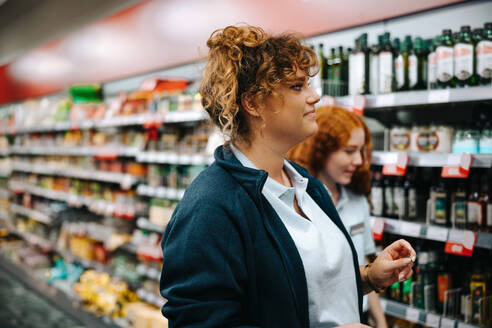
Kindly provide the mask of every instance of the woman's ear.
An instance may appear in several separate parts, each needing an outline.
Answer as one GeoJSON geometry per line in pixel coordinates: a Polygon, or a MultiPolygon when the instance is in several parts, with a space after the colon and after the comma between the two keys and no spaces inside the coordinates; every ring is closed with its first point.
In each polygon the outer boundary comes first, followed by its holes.
{"type": "Polygon", "coordinates": [[[254,117],[260,117],[259,113],[258,112],[258,107],[257,103],[252,95],[244,93],[241,96],[241,104],[244,110],[250,115],[254,117]]]}

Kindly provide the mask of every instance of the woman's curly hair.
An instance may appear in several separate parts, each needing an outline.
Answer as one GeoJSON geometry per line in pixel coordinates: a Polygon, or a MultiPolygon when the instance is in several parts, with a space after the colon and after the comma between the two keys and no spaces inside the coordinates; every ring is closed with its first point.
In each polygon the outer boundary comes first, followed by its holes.
{"type": "Polygon", "coordinates": [[[342,108],[334,106],[320,107],[316,109],[316,119],[318,126],[318,132],[293,148],[288,152],[287,157],[305,167],[315,178],[324,169],[326,161],[330,154],[342,148],[349,141],[352,131],[357,128],[363,128],[365,135],[365,141],[362,156],[363,161],[361,166],[355,171],[351,181],[347,187],[355,193],[368,196],[371,186],[371,175],[370,166],[372,147],[372,142],[370,132],[363,120],[357,115],[342,108]]]}
{"type": "Polygon", "coordinates": [[[246,112],[242,110],[241,99],[242,95],[252,96],[255,102],[261,103],[269,96],[275,94],[275,89],[281,85],[295,79],[297,70],[300,69],[310,76],[316,73],[313,69],[318,67],[317,57],[314,51],[308,47],[301,44],[299,38],[292,34],[286,34],[278,36],[270,36],[261,28],[247,25],[245,26],[230,26],[214,31],[207,42],[209,49],[208,61],[204,70],[200,90],[203,106],[214,122],[231,141],[240,138],[247,142],[250,130],[246,121],[246,112]]]}

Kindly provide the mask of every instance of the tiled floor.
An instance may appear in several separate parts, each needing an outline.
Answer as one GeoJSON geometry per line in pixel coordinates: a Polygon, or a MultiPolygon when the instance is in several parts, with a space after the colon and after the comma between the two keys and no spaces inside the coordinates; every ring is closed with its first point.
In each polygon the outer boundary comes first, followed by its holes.
{"type": "Polygon", "coordinates": [[[0,328],[62,328],[82,328],[84,326],[49,302],[31,290],[27,289],[24,285],[8,273],[0,269],[0,328]]]}

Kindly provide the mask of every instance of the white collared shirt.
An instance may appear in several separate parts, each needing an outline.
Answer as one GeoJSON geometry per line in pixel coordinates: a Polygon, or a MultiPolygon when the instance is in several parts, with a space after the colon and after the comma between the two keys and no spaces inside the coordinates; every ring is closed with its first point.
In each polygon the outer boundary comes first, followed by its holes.
{"type": "MultiPolygon", "coordinates": [[[[304,266],[308,290],[310,327],[333,327],[344,324],[359,322],[358,297],[355,272],[350,246],[342,232],[319,206],[314,201],[306,191],[308,179],[301,176],[285,159],[284,167],[293,186],[289,188],[268,177],[263,188],[262,193],[281,219],[291,236],[298,250],[304,266]],[[294,195],[297,200],[299,207],[309,220],[298,214],[294,207],[294,195]]],[[[231,145],[232,152],[242,165],[249,168],[258,169],[241,151],[231,145]]]]}
{"type": "MultiPolygon", "coordinates": [[[[375,244],[372,236],[369,218],[369,205],[366,197],[354,193],[343,186],[340,186],[340,197],[336,207],[340,217],[346,229],[351,236],[358,257],[359,265],[364,265],[365,261],[365,256],[376,253],[375,244]]],[[[368,311],[368,306],[367,295],[365,295],[363,299],[363,311],[368,311]]]]}

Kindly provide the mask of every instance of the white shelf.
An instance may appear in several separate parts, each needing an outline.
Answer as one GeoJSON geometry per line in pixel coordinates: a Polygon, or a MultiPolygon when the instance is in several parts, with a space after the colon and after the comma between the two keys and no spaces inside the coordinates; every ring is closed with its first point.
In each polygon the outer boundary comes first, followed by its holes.
{"type": "MultiPolygon", "coordinates": [[[[427,167],[441,167],[447,165],[449,156],[456,156],[460,154],[438,153],[408,153],[409,155],[408,166],[427,167]]],[[[394,152],[374,151],[372,154],[372,160],[371,164],[376,165],[395,164],[397,159],[398,152],[394,152]]],[[[473,154],[471,166],[478,168],[488,168],[492,167],[492,154],[473,154]]]]}
{"type": "Polygon", "coordinates": [[[9,213],[2,210],[0,210],[0,219],[5,221],[9,223],[13,222],[12,221],[12,220],[9,213]]]}
{"type": "Polygon", "coordinates": [[[9,196],[9,191],[5,189],[0,189],[0,198],[8,198],[9,196]]]}
{"type": "MultiPolygon", "coordinates": [[[[423,239],[445,242],[449,240],[451,236],[458,234],[463,234],[466,230],[447,228],[449,227],[434,226],[430,226],[423,223],[413,222],[382,217],[378,217],[370,216],[372,225],[376,219],[381,219],[385,221],[384,232],[423,239]]],[[[475,247],[483,248],[492,250],[492,234],[481,232],[475,232],[477,236],[475,247]]]]}
{"type": "Polygon", "coordinates": [[[163,297],[157,294],[148,291],[142,288],[141,288],[137,290],[137,296],[145,302],[153,305],[159,308],[161,308],[165,303],[165,301],[163,297]]]}
{"type": "Polygon", "coordinates": [[[115,146],[93,147],[58,147],[50,146],[44,147],[40,146],[32,147],[27,147],[13,146],[11,152],[12,154],[27,155],[53,155],[76,156],[103,156],[101,157],[119,156],[134,157],[139,151],[139,149],[135,147],[119,147],[115,146]]]}
{"type": "Polygon", "coordinates": [[[87,129],[113,127],[121,127],[135,125],[142,125],[154,123],[169,123],[192,122],[205,120],[209,118],[208,114],[204,111],[177,111],[175,112],[170,112],[163,115],[150,113],[146,114],[127,116],[120,116],[99,120],[87,120],[81,123],[75,122],[61,122],[50,125],[45,125],[22,128],[18,129],[14,127],[0,129],[0,134],[34,133],[40,132],[63,131],[77,129],[87,129]]]}
{"type": "Polygon", "coordinates": [[[137,221],[137,227],[141,229],[155,232],[162,233],[164,232],[165,228],[165,226],[157,225],[153,223],[150,222],[149,219],[148,219],[144,217],[140,217],[137,221]]]}
{"type": "Polygon", "coordinates": [[[20,236],[26,241],[30,244],[38,246],[46,250],[51,250],[54,248],[53,247],[52,243],[48,240],[35,234],[27,232],[25,232],[15,229],[11,231],[20,236]]]}
{"type": "Polygon", "coordinates": [[[177,200],[181,200],[184,194],[185,189],[179,189],[163,187],[154,187],[148,186],[144,184],[140,184],[137,189],[137,194],[143,196],[153,197],[165,199],[177,200]]]}
{"type": "Polygon", "coordinates": [[[416,323],[435,328],[447,328],[451,327],[456,328],[480,328],[480,327],[472,324],[463,322],[455,319],[445,317],[435,313],[431,313],[424,310],[385,298],[381,298],[381,304],[385,313],[395,317],[404,319],[408,321],[416,323]]]}
{"type": "Polygon", "coordinates": [[[11,175],[11,171],[0,171],[0,178],[7,178],[11,175]]]}
{"type": "Polygon", "coordinates": [[[173,152],[152,152],[149,151],[145,152],[139,152],[137,155],[137,161],[141,162],[152,163],[170,164],[189,165],[210,165],[214,160],[213,156],[209,156],[200,154],[181,154],[173,152]]]}
{"type": "Polygon", "coordinates": [[[138,178],[129,174],[102,171],[92,170],[88,170],[73,168],[50,168],[45,166],[37,165],[21,162],[13,162],[13,171],[19,171],[47,175],[54,175],[74,178],[120,184],[123,189],[128,189],[138,182],[138,178]]]}
{"type": "Polygon", "coordinates": [[[52,220],[49,216],[42,212],[36,210],[30,209],[20,205],[16,204],[10,204],[10,211],[16,214],[17,214],[28,217],[36,221],[46,224],[51,224],[52,220]]]}
{"type": "Polygon", "coordinates": [[[375,109],[393,107],[415,106],[424,105],[461,102],[470,102],[477,101],[492,100],[492,87],[486,86],[484,87],[458,88],[454,89],[434,90],[428,90],[401,92],[377,95],[353,96],[348,96],[335,98],[336,105],[347,107],[353,107],[355,102],[354,97],[365,97],[366,101],[365,109],[375,109]]]}
{"type": "Polygon", "coordinates": [[[134,217],[136,210],[133,205],[113,203],[98,199],[76,195],[60,191],[48,189],[17,181],[9,181],[9,189],[15,191],[27,192],[38,196],[59,201],[65,202],[70,206],[80,207],[84,205],[88,207],[89,210],[97,214],[118,217],[123,216],[134,217]]]}
{"type": "Polygon", "coordinates": [[[10,150],[8,149],[3,149],[1,150],[0,151],[0,156],[9,156],[10,154],[10,150]]]}

